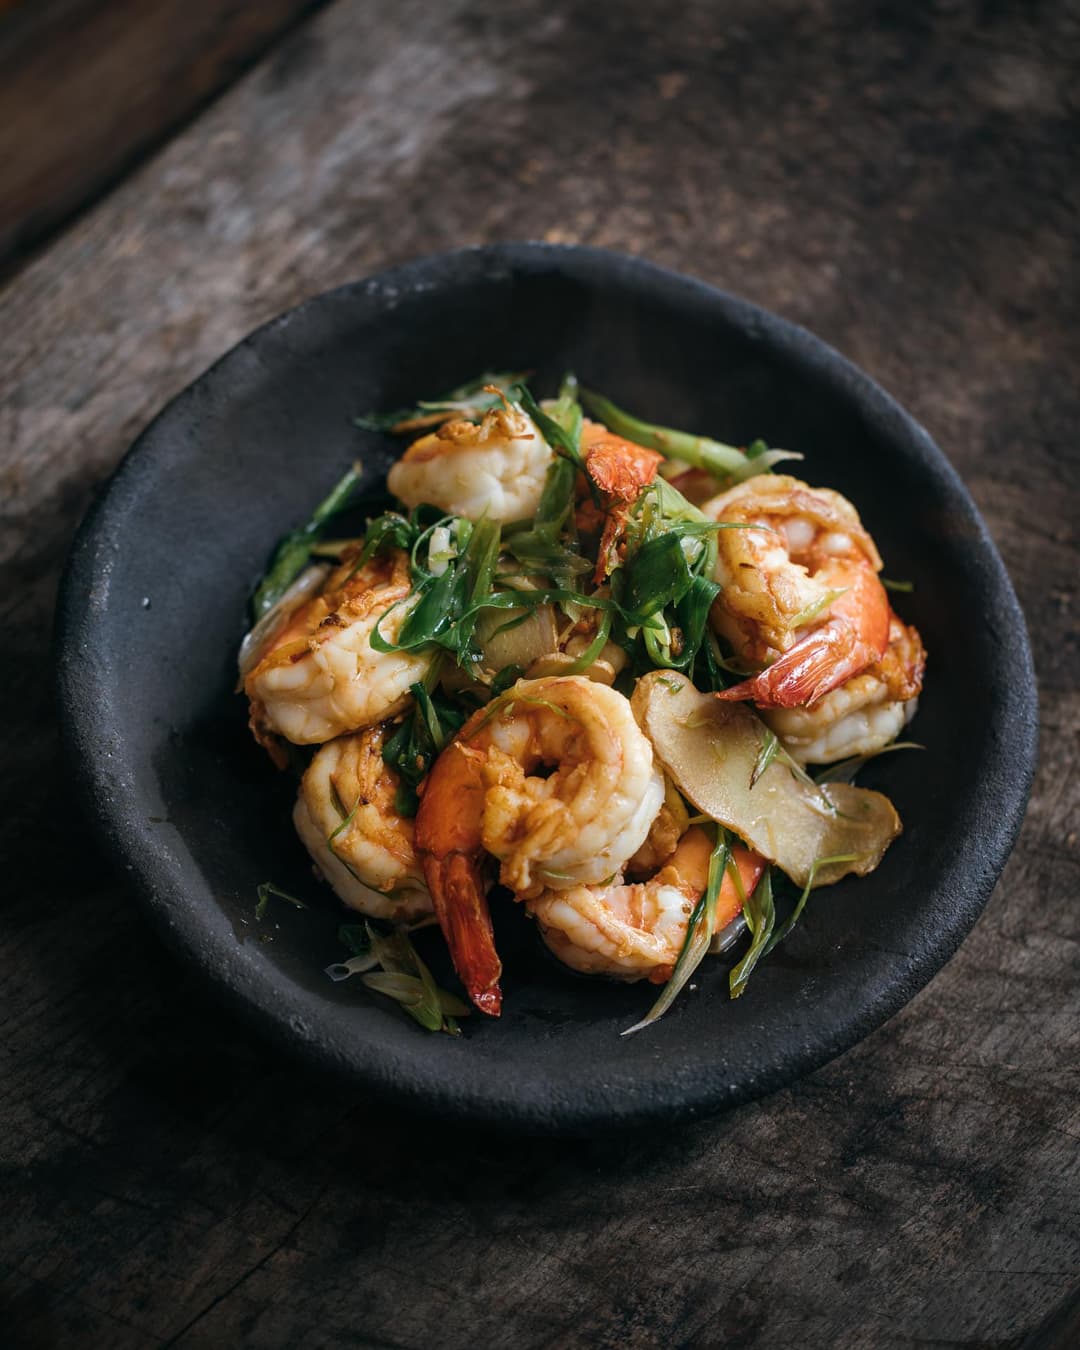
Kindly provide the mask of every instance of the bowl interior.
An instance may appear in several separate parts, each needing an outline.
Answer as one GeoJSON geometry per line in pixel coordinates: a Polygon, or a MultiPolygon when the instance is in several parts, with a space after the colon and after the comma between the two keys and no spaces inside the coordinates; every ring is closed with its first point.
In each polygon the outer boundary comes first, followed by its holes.
{"type": "MultiPolygon", "coordinates": [[[[967,494],[928,437],[868,380],[806,333],[697,283],[600,251],[509,246],[436,258],[317,298],[252,335],[174,402],[144,434],[82,530],[65,586],[60,625],[62,695],[72,748],[96,815],[168,934],[267,1027],[312,1055],[362,1076],[374,1089],[446,1114],[544,1129],[694,1115],[775,1087],[849,1045],[900,1006],[947,958],[984,904],[1017,830],[1033,766],[1034,697],[1022,620],[1004,571],[967,494]],[[483,370],[532,369],[537,393],[551,393],[566,368],[641,416],[744,443],[756,437],[806,454],[797,474],[850,496],[879,545],[889,575],[915,584],[895,607],[920,629],[929,653],[928,683],[911,733],[927,749],[884,758],[859,780],[889,792],[906,828],[874,875],[817,892],[799,929],[755,974],[744,998],[729,1002],[723,961],[709,962],[663,1022],[637,1037],[619,1035],[648,1005],[655,991],[578,978],[554,964],[514,906],[499,907],[495,924],[505,967],[505,1015],[497,1022],[471,1017],[460,1040],[429,1035],[354,984],[333,984],[322,971],[342,954],[335,933],[343,914],[331,893],[315,881],[289,822],[293,789],[248,737],[244,701],[232,691],[248,598],[278,537],[307,514],[355,458],[377,484],[400,445],[354,427],[352,417],[446,389],[483,370]],[[262,925],[255,922],[256,885],[268,879],[312,902],[303,912],[276,901],[262,925]]],[[[422,948],[449,981],[436,934],[422,948]]]]}

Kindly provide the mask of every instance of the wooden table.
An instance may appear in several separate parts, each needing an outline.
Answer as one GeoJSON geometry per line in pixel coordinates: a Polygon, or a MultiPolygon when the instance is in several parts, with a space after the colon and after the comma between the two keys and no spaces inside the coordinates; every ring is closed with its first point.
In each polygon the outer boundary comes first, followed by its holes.
{"type": "Polygon", "coordinates": [[[1077,12],[1068,4],[859,4],[851,0],[599,5],[592,0],[367,4],[336,0],[285,37],[248,75],[20,271],[2,293],[0,536],[4,630],[3,989],[1,1343],[16,1346],[165,1347],[958,1346],[1002,1349],[1080,1344],[1080,1076],[1078,1072],[1077,564],[1077,12]],[[524,237],[606,244],[693,272],[808,325],[880,379],[931,431],[966,479],[1003,553],[1027,613],[1038,666],[1044,725],[1041,766],[1021,842],[980,923],[949,966],[898,1016],[854,1050],[792,1088],[703,1125],[590,1141],[539,1142],[452,1132],[371,1109],[361,1091],[301,1070],[226,1017],[151,933],[122,877],[110,874],[70,800],[50,695],[49,623],[58,574],[76,522],[137,431],[164,402],[252,327],[311,293],[419,254],[462,243],[524,237]]]}

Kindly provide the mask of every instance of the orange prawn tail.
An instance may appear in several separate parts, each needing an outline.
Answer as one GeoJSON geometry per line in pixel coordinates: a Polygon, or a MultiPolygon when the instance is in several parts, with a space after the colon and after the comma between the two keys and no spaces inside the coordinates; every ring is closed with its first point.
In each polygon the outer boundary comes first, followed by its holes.
{"type": "Polygon", "coordinates": [[[845,591],[832,602],[829,619],[809,633],[760,673],[715,695],[727,701],[752,700],[759,707],[807,707],[883,657],[889,643],[890,609],[884,588],[869,566],[834,568],[835,580],[847,583],[845,591]]]}
{"type": "Polygon", "coordinates": [[[472,1002],[486,1014],[499,1017],[501,1009],[501,962],[497,954],[480,862],[482,847],[480,831],[483,809],[484,787],[480,772],[481,757],[457,739],[438,756],[425,782],[415,823],[415,842],[438,920],[455,968],[472,1002]]]}
{"type": "Polygon", "coordinates": [[[439,923],[447,943],[456,970],[473,1004],[484,1013],[497,1018],[501,1012],[501,991],[499,983],[503,967],[495,949],[493,929],[482,877],[474,859],[455,852],[442,860],[425,855],[422,859],[424,872],[439,923]]]}

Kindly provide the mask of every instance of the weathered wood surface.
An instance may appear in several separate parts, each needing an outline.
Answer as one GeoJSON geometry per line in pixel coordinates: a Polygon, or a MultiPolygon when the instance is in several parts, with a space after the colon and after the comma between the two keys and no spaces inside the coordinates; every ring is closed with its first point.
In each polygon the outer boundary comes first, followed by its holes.
{"type": "Polygon", "coordinates": [[[149,1346],[993,1346],[1076,1344],[1080,1227],[1076,620],[1077,522],[1076,14],[1067,4],[893,4],[830,0],[601,7],[588,0],[366,4],[337,2],[311,21],[32,265],[3,294],[0,593],[7,647],[3,709],[3,1215],[0,1282],[6,1345],[149,1346]],[[164,953],[73,813],[58,757],[46,642],[56,577],[76,520],[135,432],[162,403],[251,327],[314,291],[443,245],[524,236],[600,242],[688,269],[809,325],[881,379],[932,431],[967,480],[1003,552],[1030,620],[1044,706],[1042,762],[1022,840],[981,922],[949,966],[889,1025],[807,1081],[706,1125],[592,1142],[541,1143],[454,1134],[370,1109],[362,1092],[301,1071],[216,1011],[183,968],[164,953]]]}
{"type": "Polygon", "coordinates": [[[3,166],[3,191],[0,197],[0,264],[9,265],[66,217],[93,198],[251,63],[283,31],[318,0],[263,0],[256,6],[237,0],[65,0],[34,0],[17,6],[0,4],[0,162],[3,166]]]}

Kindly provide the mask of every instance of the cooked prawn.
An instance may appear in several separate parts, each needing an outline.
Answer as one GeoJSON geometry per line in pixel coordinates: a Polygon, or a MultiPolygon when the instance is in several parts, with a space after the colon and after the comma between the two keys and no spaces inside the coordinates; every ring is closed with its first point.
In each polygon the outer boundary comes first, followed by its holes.
{"type": "Polygon", "coordinates": [[[297,744],[313,744],[384,721],[401,711],[410,703],[409,685],[422,679],[430,663],[431,655],[406,652],[379,652],[370,645],[376,622],[384,639],[394,641],[407,615],[410,585],[408,556],[396,548],[356,568],[354,559],[345,561],[330,577],[324,591],[290,616],[273,636],[243,684],[251,702],[251,726],[258,740],[266,743],[274,732],[297,744]]]}
{"type": "Polygon", "coordinates": [[[553,452],[531,419],[508,400],[504,407],[489,410],[478,425],[466,420],[450,421],[414,442],[390,470],[387,481],[388,491],[411,507],[427,502],[450,514],[476,520],[483,516],[495,522],[519,521],[536,514],[553,452]]]}
{"type": "Polygon", "coordinates": [[[580,675],[520,681],[496,702],[475,714],[437,758],[424,788],[416,821],[416,843],[432,898],[456,968],[475,1005],[496,1016],[502,1000],[498,985],[501,966],[495,949],[486,899],[482,860],[485,850],[499,861],[499,880],[525,901],[547,890],[593,884],[617,873],[642,844],[663,800],[663,777],[654,765],[651,745],[636,724],[627,698],[580,675]]]}
{"type": "Polygon", "coordinates": [[[336,739],[318,750],[303,776],[293,816],[298,833],[322,875],[347,905],[371,917],[409,923],[432,913],[432,904],[414,846],[414,821],[399,814],[394,806],[399,777],[381,758],[387,728],[380,726],[336,739]]]}
{"type": "MultiPolygon", "coordinates": [[[[626,885],[620,876],[607,886],[580,886],[560,891],[548,890],[526,904],[529,912],[537,919],[545,943],[560,960],[580,972],[604,974],[627,982],[645,979],[661,984],[670,978],[685,940],[689,919],[707,884],[712,843],[707,833],[696,826],[687,830],[666,863],[646,882],[626,885]]],[[[740,888],[729,871],[725,873],[718,900],[713,933],[723,930],[737,915],[741,907],[740,888]]],[[[739,873],[743,895],[753,892],[765,863],[757,854],[737,845],[731,854],[739,873]]]]}
{"type": "Polygon", "coordinates": [[[719,531],[717,579],[723,585],[710,613],[714,627],[733,644],[740,660],[766,669],[717,696],[728,699],[753,699],[759,707],[793,707],[811,704],[882,657],[888,644],[890,609],[878,576],[882,563],[875,546],[852,505],[836,491],[813,488],[787,475],[755,476],[701,508],[716,521],[743,527],[719,531]]]}
{"type": "Polygon", "coordinates": [[[894,739],[915,714],[925,666],[925,654],[918,631],[890,613],[889,641],[885,654],[861,673],[838,686],[810,707],[763,709],[762,716],[797,762],[822,764],[879,750],[894,739]]]}

